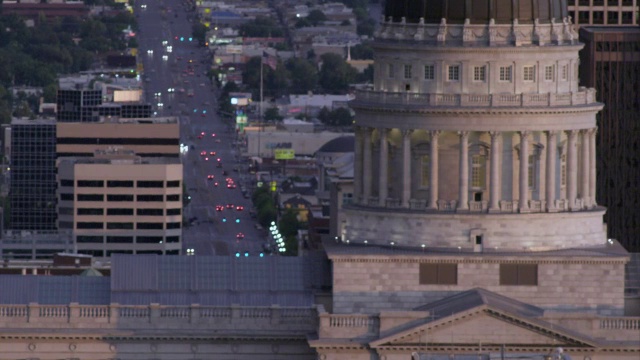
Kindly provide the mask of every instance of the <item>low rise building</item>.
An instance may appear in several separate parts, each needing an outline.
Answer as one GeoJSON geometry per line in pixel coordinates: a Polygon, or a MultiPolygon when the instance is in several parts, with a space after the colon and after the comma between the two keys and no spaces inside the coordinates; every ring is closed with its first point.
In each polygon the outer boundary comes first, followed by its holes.
{"type": "Polygon", "coordinates": [[[100,257],[108,257],[115,253],[125,253],[136,254],[151,253],[167,255],[180,253],[182,230],[182,181],[183,167],[178,158],[144,158],[137,156],[130,150],[97,151],[93,158],[64,158],[59,161],[58,172],[58,229],[67,229],[73,234],[74,252],[100,257]]]}

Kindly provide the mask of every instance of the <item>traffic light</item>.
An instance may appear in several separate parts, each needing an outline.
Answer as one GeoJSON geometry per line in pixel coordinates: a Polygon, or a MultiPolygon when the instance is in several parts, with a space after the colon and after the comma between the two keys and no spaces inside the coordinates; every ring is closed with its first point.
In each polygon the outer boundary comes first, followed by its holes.
{"type": "Polygon", "coordinates": [[[235,222],[238,223],[240,223],[240,218],[236,218],[235,222]]]}
{"type": "Polygon", "coordinates": [[[222,222],[226,222],[227,221],[226,217],[223,217],[222,220],[222,222]]]}

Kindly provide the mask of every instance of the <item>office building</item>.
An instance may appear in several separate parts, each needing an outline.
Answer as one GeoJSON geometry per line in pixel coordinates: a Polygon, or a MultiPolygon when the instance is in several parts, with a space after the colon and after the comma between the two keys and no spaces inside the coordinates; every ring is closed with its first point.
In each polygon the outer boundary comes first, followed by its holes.
{"type": "Polygon", "coordinates": [[[81,88],[77,89],[70,89],[64,88],[57,91],[57,112],[56,117],[59,122],[99,122],[102,117],[135,118],[149,118],[152,114],[151,105],[147,104],[129,102],[119,103],[113,102],[107,103],[103,103],[103,94],[102,90],[86,89],[81,88]]]}
{"type": "Polygon", "coordinates": [[[10,189],[9,193],[10,205],[10,223],[5,227],[18,231],[50,231],[56,229],[56,198],[55,194],[56,184],[55,180],[56,168],[55,146],[56,140],[56,127],[55,120],[30,120],[14,119],[11,124],[11,140],[10,189]]]}
{"type": "Polygon", "coordinates": [[[182,165],[177,158],[143,158],[136,156],[131,150],[98,150],[92,158],[61,158],[58,167],[59,220],[58,227],[62,230],[69,230],[72,234],[75,247],[74,252],[100,257],[108,257],[115,253],[127,253],[134,254],[153,253],[167,255],[178,255],[181,249],[182,209],[183,205],[182,192],[182,165]]]}
{"type": "Polygon", "coordinates": [[[598,114],[596,144],[598,150],[597,169],[597,200],[608,208],[605,217],[609,237],[617,239],[629,252],[640,252],[640,191],[637,186],[640,175],[640,27],[615,27],[587,26],[580,29],[580,41],[586,45],[581,51],[580,80],[584,86],[596,88],[596,99],[605,104],[604,109],[598,114]]]}
{"type": "Polygon", "coordinates": [[[588,25],[604,25],[608,26],[629,25],[638,25],[638,10],[640,9],[638,0],[568,0],[568,12],[577,28],[588,25]]]}

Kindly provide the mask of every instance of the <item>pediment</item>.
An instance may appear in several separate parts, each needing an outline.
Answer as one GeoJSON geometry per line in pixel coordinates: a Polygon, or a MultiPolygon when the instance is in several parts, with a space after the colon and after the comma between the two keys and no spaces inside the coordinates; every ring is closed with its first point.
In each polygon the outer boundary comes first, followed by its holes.
{"type": "Polygon", "coordinates": [[[396,332],[392,331],[385,336],[370,343],[371,347],[423,346],[427,344],[434,346],[440,344],[446,345],[457,344],[497,344],[539,347],[544,346],[568,346],[589,347],[596,346],[594,340],[587,336],[570,331],[538,319],[524,319],[498,312],[487,307],[479,307],[463,313],[456,314],[433,321],[429,321],[413,327],[396,332]]]}

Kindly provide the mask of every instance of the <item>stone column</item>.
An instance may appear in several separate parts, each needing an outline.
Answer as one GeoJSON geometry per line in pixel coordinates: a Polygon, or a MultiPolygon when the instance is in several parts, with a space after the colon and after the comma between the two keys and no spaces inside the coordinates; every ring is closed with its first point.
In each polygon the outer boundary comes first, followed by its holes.
{"type": "Polygon", "coordinates": [[[590,142],[589,137],[588,130],[582,130],[581,133],[582,142],[581,146],[582,156],[582,164],[580,178],[581,176],[581,187],[580,196],[583,202],[583,208],[588,207],[590,203],[589,192],[590,188],[589,184],[590,174],[590,142]]]}
{"type": "Polygon", "coordinates": [[[457,208],[458,211],[468,211],[468,179],[469,175],[468,170],[468,145],[469,131],[459,131],[458,134],[460,138],[459,151],[460,151],[459,158],[459,192],[457,208]]]}
{"type": "Polygon", "coordinates": [[[489,132],[491,138],[490,161],[491,162],[490,177],[490,195],[489,212],[499,212],[500,210],[499,206],[500,196],[500,158],[500,141],[502,133],[495,131],[489,132]]]}
{"type": "Polygon", "coordinates": [[[402,207],[407,208],[409,207],[409,202],[411,198],[411,147],[411,136],[412,130],[402,130],[402,157],[403,161],[402,172],[402,182],[403,186],[402,191],[402,207]]]}
{"type": "Polygon", "coordinates": [[[597,205],[596,198],[596,140],[597,128],[593,128],[589,130],[590,156],[590,168],[589,181],[590,187],[589,191],[590,203],[591,207],[595,207],[597,205]]]}
{"type": "Polygon", "coordinates": [[[556,186],[555,182],[556,178],[556,169],[557,147],[557,131],[548,131],[547,134],[546,169],[546,177],[545,182],[547,211],[552,212],[558,211],[555,206],[556,195],[555,194],[556,186]]]}
{"type": "Polygon", "coordinates": [[[363,148],[363,172],[362,176],[363,188],[363,205],[369,205],[369,200],[371,196],[372,184],[372,128],[363,128],[364,133],[363,148]]]}
{"type": "Polygon", "coordinates": [[[529,176],[529,143],[530,131],[524,131],[520,133],[520,158],[519,181],[519,212],[524,213],[529,212],[529,208],[528,204],[529,196],[528,180],[529,176]]]}
{"type": "Polygon", "coordinates": [[[363,195],[362,180],[363,176],[362,161],[362,152],[363,140],[362,127],[356,126],[354,130],[355,130],[355,142],[354,173],[354,193],[356,203],[363,203],[363,195]]]}
{"type": "Polygon", "coordinates": [[[567,157],[567,199],[569,203],[569,210],[577,210],[575,205],[577,196],[577,167],[578,163],[577,154],[577,140],[578,130],[572,130],[568,132],[567,157]]]}
{"type": "Polygon", "coordinates": [[[378,130],[380,138],[379,170],[379,206],[385,206],[388,195],[388,143],[387,139],[388,135],[388,130],[385,128],[379,128],[378,130]]]}
{"type": "Polygon", "coordinates": [[[437,209],[438,191],[438,178],[439,168],[438,157],[439,137],[442,131],[430,131],[431,138],[430,145],[430,173],[429,171],[430,179],[429,188],[430,192],[428,208],[431,209],[437,209]]]}

